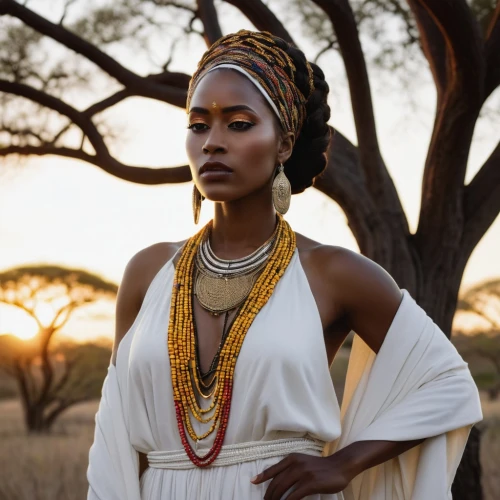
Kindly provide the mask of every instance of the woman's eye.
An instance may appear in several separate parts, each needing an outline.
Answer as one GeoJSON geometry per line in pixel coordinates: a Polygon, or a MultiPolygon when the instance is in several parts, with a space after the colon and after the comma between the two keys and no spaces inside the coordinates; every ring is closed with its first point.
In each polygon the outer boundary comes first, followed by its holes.
{"type": "Polygon", "coordinates": [[[234,121],[236,122],[232,122],[229,126],[235,130],[242,131],[248,130],[249,129],[254,126],[254,123],[243,121],[234,121]]]}
{"type": "Polygon", "coordinates": [[[192,123],[194,124],[189,124],[187,128],[196,132],[201,131],[206,129],[203,127],[207,127],[208,126],[202,123],[192,123]]]}

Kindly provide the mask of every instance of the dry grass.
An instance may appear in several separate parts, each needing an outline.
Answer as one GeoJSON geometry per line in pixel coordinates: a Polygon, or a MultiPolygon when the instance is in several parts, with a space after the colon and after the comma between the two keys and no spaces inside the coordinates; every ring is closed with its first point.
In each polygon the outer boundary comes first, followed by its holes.
{"type": "Polygon", "coordinates": [[[484,418],[482,423],[481,460],[483,470],[482,479],[485,500],[498,500],[500,497],[500,470],[499,466],[500,458],[500,400],[489,402],[485,396],[482,400],[482,406],[484,418]]]}
{"type": "MultiPolygon", "coordinates": [[[[97,407],[97,402],[87,403],[74,408],[62,417],[51,436],[26,436],[22,425],[20,404],[16,401],[5,401],[0,403],[0,500],[85,500],[87,491],[86,471],[88,460],[88,451],[93,439],[94,417],[97,407]]],[[[483,483],[486,500],[497,500],[500,496],[500,472],[498,465],[500,458],[500,401],[491,403],[484,398],[483,403],[484,416],[481,458],[483,469],[483,483]]]]}
{"type": "Polygon", "coordinates": [[[8,401],[0,403],[0,440],[1,444],[0,461],[0,500],[85,500],[87,491],[86,471],[88,460],[88,451],[93,439],[94,417],[97,407],[97,402],[79,405],[63,416],[55,427],[52,436],[27,436],[22,426],[20,406],[17,401],[8,401]]]}

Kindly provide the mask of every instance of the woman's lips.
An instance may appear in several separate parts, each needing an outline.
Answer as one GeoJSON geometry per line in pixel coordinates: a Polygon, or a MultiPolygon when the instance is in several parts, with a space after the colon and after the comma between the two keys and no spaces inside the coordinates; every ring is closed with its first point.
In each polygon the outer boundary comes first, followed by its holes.
{"type": "Polygon", "coordinates": [[[231,175],[232,173],[231,171],[223,170],[212,169],[210,170],[206,170],[202,173],[200,174],[200,178],[207,179],[220,179],[225,178],[231,175]]]}
{"type": "Polygon", "coordinates": [[[200,169],[200,178],[215,180],[225,178],[233,173],[232,169],[223,163],[221,162],[206,162],[200,169]]]}

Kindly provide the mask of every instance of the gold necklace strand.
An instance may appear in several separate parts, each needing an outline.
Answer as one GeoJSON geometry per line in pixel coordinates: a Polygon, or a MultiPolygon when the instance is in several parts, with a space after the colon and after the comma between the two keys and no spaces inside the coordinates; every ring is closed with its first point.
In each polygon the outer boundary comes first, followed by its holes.
{"type": "Polygon", "coordinates": [[[267,261],[264,261],[258,268],[247,274],[239,275],[232,277],[223,277],[215,276],[211,273],[207,272],[205,268],[197,266],[197,270],[194,288],[194,292],[201,306],[216,316],[239,306],[246,298],[254,285],[258,275],[264,267],[267,261]]]}
{"type": "MultiPolygon", "coordinates": [[[[195,417],[198,417],[198,415],[196,415],[197,411],[196,410],[200,411],[200,409],[198,408],[192,408],[192,403],[195,403],[192,398],[188,398],[191,399],[191,404],[190,404],[192,412],[194,413],[195,417]]],[[[188,430],[192,430],[190,428],[189,422],[187,422],[187,423],[188,430]]],[[[217,412],[215,416],[214,414],[213,416],[215,419],[217,417],[219,412],[217,412]]],[[[211,420],[210,418],[208,419],[203,419],[203,421],[211,420]]],[[[213,405],[209,408],[210,409],[211,409],[213,405]]],[[[201,438],[199,435],[198,438],[201,438]]],[[[200,416],[201,418],[201,415],[200,416]]]]}
{"type": "Polygon", "coordinates": [[[189,240],[182,253],[176,268],[172,298],[168,336],[168,344],[174,401],[181,440],[188,455],[193,462],[200,467],[208,465],[220,451],[228,421],[235,365],[245,336],[256,315],[267,302],[275,286],[285,271],[293,255],[295,248],[295,235],[288,224],[280,216],[276,244],[263,270],[242,306],[228,334],[226,341],[222,347],[216,372],[217,384],[211,405],[206,409],[201,409],[195,396],[196,386],[191,379],[190,360],[196,359],[194,332],[192,317],[192,295],[194,262],[197,249],[207,231],[212,227],[211,223],[189,240]],[[205,457],[198,457],[187,440],[186,431],[194,441],[204,439],[218,428],[213,447],[205,457]],[[208,431],[199,436],[193,429],[190,415],[203,423],[213,422],[208,431]],[[214,410],[210,416],[204,417],[210,410],[214,410]]]}
{"type": "Polygon", "coordinates": [[[197,257],[201,258],[202,261],[206,267],[210,269],[207,264],[214,266],[213,272],[217,273],[220,269],[220,273],[226,273],[230,266],[234,266],[230,269],[237,269],[239,271],[251,263],[253,263],[261,258],[263,253],[269,253],[274,244],[278,228],[278,222],[272,234],[262,245],[249,255],[243,258],[228,260],[217,257],[211,248],[210,241],[211,232],[209,232],[200,247],[197,257]]]}
{"type": "Polygon", "coordinates": [[[231,261],[219,259],[212,252],[209,243],[211,230],[207,231],[198,250],[196,257],[196,267],[197,271],[195,279],[194,292],[201,306],[215,316],[235,308],[244,302],[254,285],[258,275],[265,266],[267,261],[275,246],[279,229],[279,219],[275,229],[269,239],[248,257],[231,261]],[[231,272],[229,265],[239,263],[239,268],[231,272]],[[213,256],[214,260],[209,259],[211,253],[213,256]],[[216,272],[220,267],[220,273],[216,272]],[[245,266],[245,262],[250,263],[245,266]],[[222,268],[227,265],[227,269],[222,268]]]}
{"type": "Polygon", "coordinates": [[[196,316],[193,309],[192,314],[195,338],[196,367],[200,384],[203,388],[208,389],[212,386],[215,376],[206,384],[204,380],[209,375],[215,372],[219,357],[220,351],[234,320],[234,317],[228,328],[229,311],[226,312],[225,315],[221,338],[219,344],[217,352],[213,358],[209,368],[205,373],[202,373],[200,368],[199,343],[198,329],[197,327],[196,316]]]}
{"type": "Polygon", "coordinates": [[[218,385],[218,381],[214,375],[212,382],[216,380],[214,387],[208,394],[203,393],[200,386],[201,379],[199,377],[199,373],[197,373],[197,369],[196,364],[194,360],[190,360],[191,379],[195,385],[196,388],[200,396],[204,398],[204,399],[208,399],[213,396],[216,390],[218,385]]]}

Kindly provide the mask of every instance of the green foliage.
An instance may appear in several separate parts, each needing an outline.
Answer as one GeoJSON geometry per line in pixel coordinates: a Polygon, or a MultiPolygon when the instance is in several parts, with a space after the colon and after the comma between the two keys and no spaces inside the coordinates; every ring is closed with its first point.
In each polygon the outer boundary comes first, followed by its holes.
{"type": "Polygon", "coordinates": [[[500,389],[500,334],[491,333],[479,333],[468,335],[458,333],[453,336],[452,340],[457,349],[469,365],[469,368],[479,388],[483,390],[500,389]]]}
{"type": "Polygon", "coordinates": [[[479,373],[474,375],[474,379],[479,389],[486,390],[498,383],[498,377],[494,373],[490,372],[483,373],[479,373]]]}
{"type": "MultiPolygon", "coordinates": [[[[55,379],[52,386],[55,387],[65,374],[69,365],[69,376],[66,382],[57,393],[57,399],[64,401],[96,399],[100,398],[102,385],[110,362],[111,352],[111,345],[102,343],[78,343],[70,341],[56,343],[50,350],[49,356],[55,379]]],[[[37,388],[42,382],[42,376],[39,363],[39,342],[38,338],[28,341],[22,340],[12,335],[0,335],[0,398],[19,395],[15,384],[12,380],[16,378],[16,367],[21,366],[25,374],[29,372],[37,388]]]]}
{"type": "Polygon", "coordinates": [[[56,346],[52,353],[54,359],[64,357],[64,362],[59,362],[63,365],[68,362],[74,362],[75,364],[67,383],[63,390],[60,392],[59,397],[66,400],[73,399],[96,399],[100,398],[103,381],[107,373],[111,355],[111,347],[94,343],[87,343],[83,344],[75,343],[67,343],[56,346]]]}

